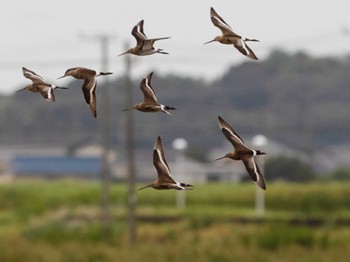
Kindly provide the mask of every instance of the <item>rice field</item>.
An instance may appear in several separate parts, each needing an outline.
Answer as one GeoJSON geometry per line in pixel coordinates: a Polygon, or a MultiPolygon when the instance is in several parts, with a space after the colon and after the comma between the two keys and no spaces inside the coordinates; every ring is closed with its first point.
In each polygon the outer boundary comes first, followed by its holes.
{"type": "Polygon", "coordinates": [[[220,183],[197,185],[195,189],[186,193],[186,207],[181,209],[176,206],[176,192],[148,190],[137,192],[137,240],[131,244],[128,233],[127,184],[113,184],[110,189],[111,197],[111,223],[107,232],[101,221],[101,195],[99,182],[76,180],[58,180],[54,181],[36,180],[24,180],[0,185],[0,261],[177,261],[350,261],[350,203],[347,196],[350,192],[350,183],[330,183],[314,182],[306,184],[278,183],[269,183],[265,196],[266,208],[264,216],[258,216],[255,211],[255,185],[251,183],[236,184],[220,183]]]}

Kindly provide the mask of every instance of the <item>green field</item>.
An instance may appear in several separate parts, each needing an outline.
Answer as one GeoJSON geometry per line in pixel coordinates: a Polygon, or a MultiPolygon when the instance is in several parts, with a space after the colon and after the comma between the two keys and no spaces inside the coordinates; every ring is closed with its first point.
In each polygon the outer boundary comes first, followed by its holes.
{"type": "Polygon", "coordinates": [[[151,189],[137,192],[137,241],[131,245],[129,239],[127,217],[127,186],[123,184],[114,184],[111,188],[111,203],[112,223],[108,232],[104,231],[101,221],[101,195],[99,183],[90,181],[64,180],[49,181],[35,180],[26,180],[0,185],[0,261],[150,261],[154,262],[161,261],[302,261],[350,261],[350,183],[322,182],[303,184],[281,183],[269,183],[265,196],[266,200],[266,212],[264,217],[259,217],[254,213],[255,189],[254,183],[235,184],[221,183],[197,185],[195,190],[186,192],[186,209],[176,209],[176,191],[158,191],[151,189]]]}

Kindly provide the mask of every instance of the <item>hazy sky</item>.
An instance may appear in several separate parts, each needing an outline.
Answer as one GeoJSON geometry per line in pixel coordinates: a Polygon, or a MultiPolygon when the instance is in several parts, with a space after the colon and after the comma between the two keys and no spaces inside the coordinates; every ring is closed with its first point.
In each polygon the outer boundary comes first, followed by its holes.
{"type": "Polygon", "coordinates": [[[209,12],[211,5],[239,35],[259,39],[261,43],[249,43],[259,59],[260,64],[273,48],[280,47],[288,51],[303,50],[317,56],[340,55],[350,53],[350,33],[346,30],[350,29],[350,2],[343,0],[308,0],[280,1],[274,0],[228,1],[210,1],[206,0],[192,1],[179,0],[175,1],[154,0],[142,1],[92,0],[76,1],[68,0],[46,1],[40,0],[24,1],[12,0],[3,5],[0,11],[1,48],[0,53],[0,73],[2,80],[0,93],[10,93],[30,82],[23,77],[21,69],[24,66],[36,72],[47,80],[56,84],[64,85],[68,80],[55,80],[71,67],[83,66],[98,70],[101,69],[100,57],[101,53],[100,42],[90,37],[105,34],[111,37],[109,53],[110,70],[116,74],[112,77],[120,77],[124,72],[124,58],[116,56],[125,50],[125,41],[129,42],[130,47],[136,44],[131,34],[132,27],[143,18],[145,20],[144,29],[148,38],[170,36],[171,39],[159,41],[155,45],[168,51],[170,55],[156,55],[144,57],[134,57],[133,77],[140,79],[153,70],[163,73],[172,73],[212,79],[223,74],[229,65],[249,60],[232,47],[214,43],[207,45],[202,45],[221,33],[210,21],[209,12]]]}

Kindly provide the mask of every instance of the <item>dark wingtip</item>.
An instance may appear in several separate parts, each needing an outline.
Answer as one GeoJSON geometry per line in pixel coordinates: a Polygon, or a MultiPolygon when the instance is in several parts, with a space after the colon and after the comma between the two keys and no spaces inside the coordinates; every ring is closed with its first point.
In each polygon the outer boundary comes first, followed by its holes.
{"type": "Polygon", "coordinates": [[[226,121],[220,116],[218,116],[219,123],[225,123],[226,121]]]}
{"type": "Polygon", "coordinates": [[[262,176],[258,179],[257,179],[256,183],[261,189],[266,190],[266,185],[265,180],[262,176]]]}
{"type": "Polygon", "coordinates": [[[266,186],[265,183],[258,183],[257,181],[257,185],[263,190],[266,190],[266,186]]]}

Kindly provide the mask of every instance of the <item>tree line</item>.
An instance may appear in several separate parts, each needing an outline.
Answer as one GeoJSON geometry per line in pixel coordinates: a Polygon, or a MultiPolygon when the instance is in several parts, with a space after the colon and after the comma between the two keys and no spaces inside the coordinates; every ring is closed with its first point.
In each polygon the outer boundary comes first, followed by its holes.
{"type": "MultiPolygon", "coordinates": [[[[134,113],[136,145],[140,147],[151,147],[157,135],[161,135],[167,144],[177,137],[183,137],[188,141],[190,149],[201,154],[210,148],[220,145],[225,142],[217,125],[217,116],[222,115],[243,137],[249,137],[257,133],[265,134],[269,139],[273,139],[305,151],[311,151],[323,146],[347,142],[350,129],[350,87],[350,58],[346,57],[341,59],[330,57],[314,58],[303,52],[291,54],[276,49],[264,61],[258,62],[248,61],[238,65],[231,66],[222,77],[211,82],[174,75],[166,75],[154,74],[152,85],[162,103],[176,106],[175,116],[136,112],[121,112],[126,106],[124,100],[125,83],[123,77],[110,81],[107,87],[102,82],[97,85],[97,107],[104,102],[101,94],[105,88],[109,88],[111,105],[111,143],[117,147],[123,145],[125,114],[134,113]]],[[[68,85],[69,90],[56,92],[56,102],[49,104],[37,94],[26,92],[0,97],[0,140],[2,144],[44,144],[73,146],[93,141],[98,143],[103,112],[99,112],[97,119],[92,118],[82,96],[81,85],[78,81],[73,81],[68,85]]],[[[142,95],[139,89],[140,79],[133,79],[134,102],[142,101],[142,95]]]]}

